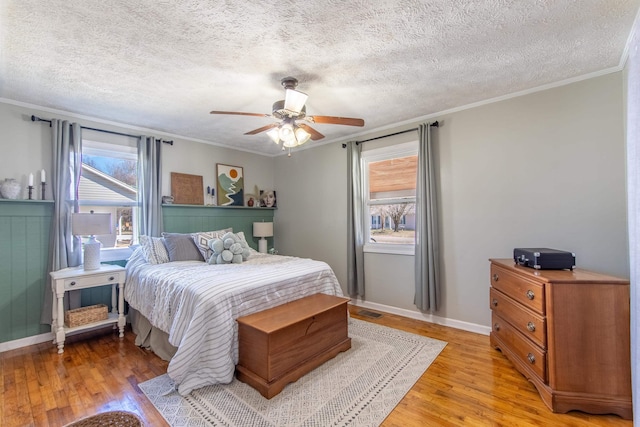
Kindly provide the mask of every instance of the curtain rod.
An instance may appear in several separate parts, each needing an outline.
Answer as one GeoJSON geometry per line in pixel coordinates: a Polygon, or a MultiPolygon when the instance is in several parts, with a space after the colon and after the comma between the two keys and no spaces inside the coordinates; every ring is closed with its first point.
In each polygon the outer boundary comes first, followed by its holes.
{"type": "MultiPolygon", "coordinates": [[[[96,131],[111,134],[136,138],[140,138],[140,135],[135,135],[113,131],[95,128],[83,126],[80,128],[84,129],[96,131]]],[[[48,122],[51,126],[51,120],[45,119],[32,115],[30,120],[34,122],[39,121],[48,122]]],[[[173,140],[162,140],[162,142],[173,146],[173,140]]]]}
{"type": "MultiPolygon", "coordinates": [[[[376,137],[360,141],[356,141],[356,145],[358,145],[362,143],[380,139],[398,135],[410,132],[416,131],[419,129],[417,128],[413,128],[405,130],[386,135],[376,137]]],[[[432,127],[439,127],[439,125],[438,120],[434,122],[429,125],[432,127]]],[[[346,143],[342,143],[342,148],[346,148],[346,143]]]]}

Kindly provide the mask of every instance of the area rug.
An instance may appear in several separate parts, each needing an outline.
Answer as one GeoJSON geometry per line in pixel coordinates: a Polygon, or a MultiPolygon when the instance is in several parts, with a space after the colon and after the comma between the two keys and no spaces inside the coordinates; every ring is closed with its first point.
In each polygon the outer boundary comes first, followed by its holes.
{"type": "Polygon", "coordinates": [[[251,387],[235,379],[230,384],[210,386],[195,390],[188,396],[181,396],[175,391],[173,382],[166,374],[140,384],[141,389],[171,426],[226,426],[230,427],[343,426],[377,426],[382,422],[427,369],[446,345],[445,342],[355,319],[349,319],[349,335],[352,339],[352,348],[338,355],[293,383],[288,384],[283,391],[271,399],[266,399],[251,387]]]}

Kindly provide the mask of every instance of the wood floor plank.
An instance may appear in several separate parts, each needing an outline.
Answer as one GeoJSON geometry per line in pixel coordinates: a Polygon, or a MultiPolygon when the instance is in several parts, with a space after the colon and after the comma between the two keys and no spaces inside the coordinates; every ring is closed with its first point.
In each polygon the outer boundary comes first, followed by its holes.
{"type": "MultiPolygon", "coordinates": [[[[63,355],[57,354],[57,347],[50,342],[0,353],[0,419],[5,427],[21,426],[58,427],[83,417],[110,410],[126,410],[140,415],[148,426],[168,426],[137,385],[164,373],[168,364],[150,352],[134,345],[135,336],[128,327],[122,340],[111,327],[67,338],[63,355]]],[[[385,313],[375,320],[358,314],[361,308],[350,306],[350,313],[352,317],[445,341],[447,346],[382,424],[386,427],[461,426],[590,426],[632,426],[632,422],[613,415],[592,415],[574,411],[567,414],[554,414],[544,405],[534,386],[523,377],[500,352],[490,346],[488,336],[481,335],[385,313]]]]}

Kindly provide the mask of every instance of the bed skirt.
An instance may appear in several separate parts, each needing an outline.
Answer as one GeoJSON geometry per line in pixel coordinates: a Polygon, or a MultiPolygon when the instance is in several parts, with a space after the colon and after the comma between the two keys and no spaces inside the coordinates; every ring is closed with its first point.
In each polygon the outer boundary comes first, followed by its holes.
{"type": "Polygon", "coordinates": [[[136,336],[135,343],[138,346],[152,351],[162,359],[166,361],[170,360],[176,352],[177,348],[169,343],[167,333],[151,325],[148,319],[130,306],[129,305],[128,318],[131,323],[133,332],[136,336]]]}

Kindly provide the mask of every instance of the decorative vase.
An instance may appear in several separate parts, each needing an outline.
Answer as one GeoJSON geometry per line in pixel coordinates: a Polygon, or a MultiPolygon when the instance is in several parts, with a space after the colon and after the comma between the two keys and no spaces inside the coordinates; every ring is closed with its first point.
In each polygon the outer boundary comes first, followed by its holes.
{"type": "Polygon", "coordinates": [[[6,178],[0,185],[0,193],[3,198],[10,199],[17,199],[21,191],[21,186],[16,180],[11,178],[6,178]]]}

